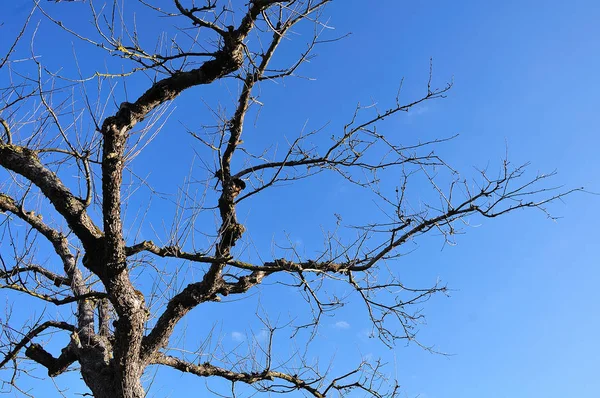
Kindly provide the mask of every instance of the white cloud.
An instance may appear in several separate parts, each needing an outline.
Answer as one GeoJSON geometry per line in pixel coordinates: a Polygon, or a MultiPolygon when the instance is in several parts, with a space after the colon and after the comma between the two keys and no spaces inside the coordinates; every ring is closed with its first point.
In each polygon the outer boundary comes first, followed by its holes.
{"type": "Polygon", "coordinates": [[[338,329],[348,329],[350,328],[350,324],[348,322],[344,321],[337,321],[334,326],[338,329]]]}
{"type": "Polygon", "coordinates": [[[270,334],[268,330],[262,329],[259,333],[255,335],[255,338],[257,342],[263,342],[268,340],[270,334]]]}
{"type": "Polygon", "coordinates": [[[373,338],[373,334],[372,330],[366,329],[362,329],[357,335],[358,338],[362,340],[367,340],[373,338]]]}
{"type": "Polygon", "coordinates": [[[237,342],[241,342],[245,340],[245,336],[244,334],[240,332],[235,331],[231,333],[231,339],[237,342]]]}
{"type": "Polygon", "coordinates": [[[418,116],[428,112],[429,110],[430,109],[426,106],[421,106],[410,109],[410,111],[406,114],[410,117],[411,116],[418,116]]]}

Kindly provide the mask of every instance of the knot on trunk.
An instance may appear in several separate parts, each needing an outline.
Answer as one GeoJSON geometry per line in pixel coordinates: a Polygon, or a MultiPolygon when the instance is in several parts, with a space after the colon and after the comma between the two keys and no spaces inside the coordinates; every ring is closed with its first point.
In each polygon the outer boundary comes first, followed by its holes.
{"type": "Polygon", "coordinates": [[[226,224],[222,226],[221,233],[221,242],[220,246],[224,248],[225,247],[231,247],[235,246],[237,240],[241,238],[241,237],[245,231],[245,226],[234,221],[226,224]]]}
{"type": "Polygon", "coordinates": [[[245,230],[245,227],[237,222],[235,211],[235,200],[236,198],[246,186],[245,182],[239,178],[231,178],[223,180],[223,192],[219,200],[219,208],[223,222],[220,232],[221,236],[220,251],[222,255],[227,247],[235,246],[236,241],[241,237],[245,230]]]}

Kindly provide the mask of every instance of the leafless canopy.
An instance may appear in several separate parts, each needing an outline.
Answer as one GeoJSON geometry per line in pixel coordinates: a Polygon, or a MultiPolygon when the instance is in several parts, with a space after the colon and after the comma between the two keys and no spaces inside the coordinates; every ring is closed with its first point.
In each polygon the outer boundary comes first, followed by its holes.
{"type": "Polygon", "coordinates": [[[505,161],[495,173],[483,169],[472,179],[464,179],[433,150],[452,137],[424,141],[390,130],[387,120],[446,94],[452,84],[434,85],[431,72],[422,96],[406,101],[400,94],[381,110],[375,104],[347,110],[347,124],[331,125],[291,135],[288,127],[259,132],[250,124],[262,107],[260,90],[297,77],[318,47],[336,45],[323,12],[329,0],[250,0],[246,2],[211,0],[137,1],[135,14],[127,14],[125,4],[117,0],[111,4],[38,2],[0,55],[0,285],[22,304],[16,308],[8,305],[2,318],[1,362],[4,390],[16,389],[26,394],[20,383],[33,364],[46,368],[51,378],[76,368],[95,397],[144,397],[152,383],[148,377],[156,367],[168,367],[206,379],[222,379],[231,384],[230,395],[251,391],[288,393],[296,390],[313,397],[343,396],[353,391],[376,397],[397,395],[398,385],[387,381],[381,363],[366,361],[339,375],[308,359],[300,350],[283,359],[273,339],[286,325],[292,336],[314,337],[321,319],[351,299],[363,306],[376,335],[387,346],[401,340],[419,343],[415,331],[422,318],[420,304],[447,288],[438,282],[426,288],[405,286],[395,263],[406,244],[431,231],[439,233],[448,244],[474,218],[493,218],[524,207],[546,211],[544,205],[569,193],[543,184],[553,174],[528,176],[524,168],[505,161]],[[316,195],[307,181],[318,181],[324,174],[371,196],[379,221],[347,226],[338,215],[338,229],[326,232],[322,250],[302,251],[292,242],[269,253],[250,253],[255,246],[238,210],[247,203],[260,203],[290,184],[304,184],[306,195],[316,195]],[[247,354],[217,350],[219,333],[203,328],[199,346],[182,349],[180,322],[190,311],[219,301],[223,312],[236,300],[274,287],[274,281],[305,299],[308,317],[274,324],[258,309],[266,333],[247,354]],[[197,155],[186,176],[168,176],[171,181],[183,181],[176,192],[163,193],[147,180],[148,172],[176,160],[173,153],[151,161],[137,161],[162,135],[174,135],[181,130],[197,155]],[[71,68],[45,64],[38,31],[70,36],[76,48],[71,68]],[[160,131],[177,104],[198,114],[212,113],[214,122],[192,118],[160,131]],[[208,90],[223,90],[234,96],[233,107],[210,104],[208,90]],[[76,7],[90,23],[83,28],[60,17],[66,7],[76,7]],[[330,286],[343,286],[344,296],[331,294],[330,286]],[[287,148],[276,150],[268,142],[287,142],[287,148]],[[169,202],[169,214],[154,202],[169,202]],[[50,334],[66,337],[49,345],[50,334]],[[164,23],[170,30],[155,32],[164,23]]]}

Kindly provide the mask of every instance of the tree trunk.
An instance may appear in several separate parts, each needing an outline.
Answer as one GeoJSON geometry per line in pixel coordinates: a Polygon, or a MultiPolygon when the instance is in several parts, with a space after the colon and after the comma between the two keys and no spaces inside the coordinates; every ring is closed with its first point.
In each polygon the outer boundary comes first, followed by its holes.
{"type": "MultiPolygon", "coordinates": [[[[81,373],[86,384],[95,398],[142,398],[146,396],[141,380],[146,365],[138,358],[136,349],[134,352],[119,350],[117,341],[99,335],[83,336],[73,333],[77,337],[72,343],[77,346],[76,350],[81,368],[81,373]]],[[[141,335],[141,331],[136,330],[137,334],[141,335]]]]}
{"type": "Polygon", "coordinates": [[[120,372],[112,367],[107,367],[99,368],[95,366],[91,367],[86,367],[82,366],[81,372],[83,376],[83,379],[95,398],[142,398],[146,396],[145,392],[140,380],[141,372],[120,372]]]}

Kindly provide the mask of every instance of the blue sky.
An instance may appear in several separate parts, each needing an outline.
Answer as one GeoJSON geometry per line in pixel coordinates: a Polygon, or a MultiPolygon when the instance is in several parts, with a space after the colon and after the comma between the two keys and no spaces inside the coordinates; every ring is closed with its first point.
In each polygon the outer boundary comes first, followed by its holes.
{"type": "MultiPolygon", "coordinates": [[[[351,32],[348,38],[316,49],[318,56],[299,71],[316,80],[294,79],[260,88],[263,107],[243,139],[257,147],[295,135],[304,127],[338,129],[350,118],[356,103],[392,102],[402,77],[406,99],[423,94],[429,69],[429,58],[433,58],[434,84],[441,86],[453,79],[454,86],[446,99],[429,102],[384,124],[386,133],[406,137],[409,142],[459,134],[456,139],[439,147],[439,153],[467,178],[476,175],[475,167],[498,167],[507,149],[513,163],[531,162],[532,173],[559,171],[553,182],[568,188],[582,186],[598,193],[600,126],[598,91],[600,87],[600,5],[594,1],[381,1],[334,1],[326,12],[331,37],[351,32]]],[[[577,193],[549,207],[553,214],[563,217],[554,223],[538,211],[521,211],[493,220],[472,220],[473,226],[457,239],[457,246],[443,246],[440,236],[430,236],[409,244],[412,252],[390,265],[405,279],[428,284],[440,277],[452,290],[449,298],[437,296],[424,305],[427,321],[419,333],[420,340],[451,356],[433,355],[415,346],[398,345],[392,351],[367,336],[368,325],[359,306],[346,306],[334,317],[325,319],[311,355],[321,355],[325,363],[335,354],[334,370],[340,370],[362,356],[383,357],[409,397],[432,398],[462,398],[597,397],[600,393],[597,370],[600,366],[598,266],[598,196],[577,193]]],[[[322,243],[321,230],[335,224],[334,212],[342,215],[344,220],[369,219],[375,211],[370,198],[346,186],[333,176],[323,176],[280,188],[240,206],[239,217],[248,226],[248,235],[266,258],[271,258],[272,242],[284,242],[286,233],[309,254],[322,243]]],[[[179,155],[182,146],[193,144],[182,125],[194,128],[213,122],[202,102],[221,103],[231,111],[231,84],[219,82],[184,93],[172,110],[168,125],[132,166],[170,199],[189,170],[189,157],[179,155]]],[[[288,289],[270,284],[259,288],[247,301],[211,305],[198,309],[184,319],[188,326],[205,330],[216,322],[226,346],[243,346],[251,329],[261,336],[261,328],[252,315],[259,304],[276,319],[285,320],[303,311],[302,302],[288,289]]],[[[73,73],[71,38],[55,32],[48,22],[41,22],[36,43],[49,67],[73,73]]],[[[180,396],[204,387],[204,381],[164,371],[149,396],[180,396]]],[[[84,4],[43,4],[67,23],[88,30],[84,4]]],[[[25,17],[27,10],[10,4],[10,19],[1,16],[0,41],[4,49],[6,33],[25,17]]],[[[94,68],[94,49],[77,53],[83,68],[94,68]]],[[[289,51],[302,48],[308,27],[290,41],[289,51]]],[[[152,199],[160,214],[170,214],[170,200],[152,199]]],[[[72,388],[76,376],[56,379],[59,386],[72,388]]],[[[128,85],[128,95],[139,94],[145,86],[128,85]]],[[[276,340],[282,351],[290,349],[290,339],[276,340]]],[[[186,337],[186,345],[199,341],[200,337],[186,337]]],[[[150,236],[153,228],[145,226],[141,235],[150,236]]],[[[142,30],[151,34],[153,26],[143,26],[142,30]]],[[[419,186],[411,194],[419,198],[419,186]]],[[[198,277],[191,269],[188,278],[198,277]]],[[[160,216],[150,221],[159,224],[160,216]]]]}

